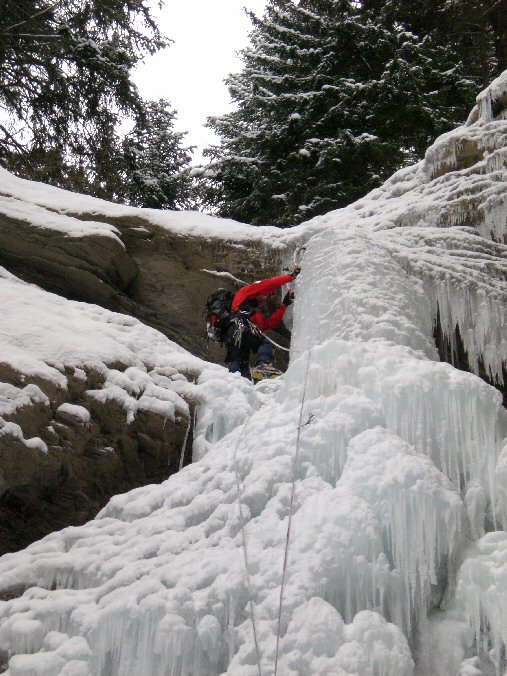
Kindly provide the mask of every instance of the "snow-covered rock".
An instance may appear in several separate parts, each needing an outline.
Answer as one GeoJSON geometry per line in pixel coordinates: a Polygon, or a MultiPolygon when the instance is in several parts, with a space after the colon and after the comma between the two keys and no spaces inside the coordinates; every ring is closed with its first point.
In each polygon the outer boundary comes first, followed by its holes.
{"type": "Polygon", "coordinates": [[[23,282],[0,267],[0,289],[2,320],[0,331],[0,494],[2,501],[0,526],[2,552],[21,547],[57,528],[91,519],[112,495],[144,483],[159,482],[190,460],[192,417],[199,397],[195,381],[204,370],[223,370],[189,354],[158,332],[125,315],[116,314],[94,305],[70,301],[23,282]]]}
{"type": "Polygon", "coordinates": [[[220,286],[235,290],[243,283],[278,274],[286,241],[281,230],[274,227],[253,228],[240,223],[195,212],[174,212],[128,207],[19,178],[0,168],[0,265],[25,280],[66,297],[100,305],[105,308],[134,316],[157,329],[196,355],[208,359],[220,360],[220,352],[209,348],[204,339],[202,312],[207,296],[220,286]]]}

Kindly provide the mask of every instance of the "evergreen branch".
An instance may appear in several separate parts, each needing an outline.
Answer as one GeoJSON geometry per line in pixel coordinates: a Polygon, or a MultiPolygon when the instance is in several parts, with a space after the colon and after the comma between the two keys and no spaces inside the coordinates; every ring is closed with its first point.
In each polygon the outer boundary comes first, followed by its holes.
{"type": "MultiPolygon", "coordinates": [[[[58,1],[52,3],[42,10],[30,16],[26,19],[16,24],[14,24],[6,28],[5,31],[9,31],[20,26],[49,11],[55,7],[60,4],[60,0],[56,0],[58,1]]],[[[7,35],[10,33],[4,32],[3,35],[7,35]]]]}
{"type": "Polygon", "coordinates": [[[61,39],[63,36],[56,34],[33,34],[17,33],[13,33],[1,32],[0,36],[17,37],[23,37],[40,38],[61,39]]]}
{"type": "Polygon", "coordinates": [[[11,133],[7,130],[5,126],[0,123],[0,131],[2,131],[7,138],[11,141],[10,145],[12,145],[18,149],[20,151],[24,150],[26,146],[24,146],[17,141],[11,133]]]}
{"type": "Polygon", "coordinates": [[[499,5],[506,0],[496,0],[493,5],[485,10],[480,16],[483,17],[490,13],[492,11],[499,5]]]}

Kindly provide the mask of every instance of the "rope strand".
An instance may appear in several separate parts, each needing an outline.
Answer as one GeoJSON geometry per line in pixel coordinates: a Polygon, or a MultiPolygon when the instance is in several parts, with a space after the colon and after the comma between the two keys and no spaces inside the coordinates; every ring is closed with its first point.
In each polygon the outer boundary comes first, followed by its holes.
{"type": "Polygon", "coordinates": [[[296,449],[293,464],[293,472],[289,514],[283,563],[279,602],[275,661],[274,676],[277,675],[281,626],[281,621],[286,574],[288,562],[289,548],[293,511],[297,467],[299,458],[300,439],[302,424],[303,414],[308,378],[311,355],[311,347],[308,354],[308,359],[305,376],[303,393],[300,410],[296,443],[296,449]]]}
{"type": "MultiPolygon", "coordinates": [[[[189,411],[189,417],[187,426],[182,446],[181,451],[179,465],[179,472],[183,467],[184,460],[187,444],[188,438],[192,421],[192,413],[193,412],[189,411]]],[[[168,462],[169,465],[169,459],[168,462]]]]}
{"type": "Polygon", "coordinates": [[[236,461],[236,457],[240,442],[251,416],[248,416],[239,434],[237,443],[236,443],[233,456],[233,463],[236,480],[240,520],[242,537],[242,544],[244,560],[245,574],[247,586],[254,641],[255,645],[258,671],[259,676],[262,676],[260,654],[257,636],[255,617],[249,568],[245,523],[243,517],[243,502],[241,496],[241,488],[239,474],[236,461]]]}
{"type": "Polygon", "coordinates": [[[261,336],[270,342],[271,344],[280,349],[287,352],[290,352],[290,349],[280,345],[273,340],[261,331],[259,327],[248,319],[247,319],[249,330],[255,335],[261,336]]]}

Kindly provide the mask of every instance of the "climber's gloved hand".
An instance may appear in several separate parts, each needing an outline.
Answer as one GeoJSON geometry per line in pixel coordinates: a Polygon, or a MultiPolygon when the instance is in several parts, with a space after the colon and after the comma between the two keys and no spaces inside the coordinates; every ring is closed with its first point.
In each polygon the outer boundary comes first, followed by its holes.
{"type": "Polygon", "coordinates": [[[293,278],[295,279],[299,274],[301,270],[301,267],[299,266],[295,266],[291,274],[292,274],[293,278]]]}
{"type": "Polygon", "coordinates": [[[282,302],[287,308],[293,302],[294,296],[293,292],[292,291],[288,291],[285,295],[282,302]]]}

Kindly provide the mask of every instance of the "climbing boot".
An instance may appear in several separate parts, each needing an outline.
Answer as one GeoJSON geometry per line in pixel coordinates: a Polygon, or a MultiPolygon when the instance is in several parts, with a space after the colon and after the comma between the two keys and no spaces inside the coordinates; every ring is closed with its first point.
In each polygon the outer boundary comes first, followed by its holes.
{"type": "Polygon", "coordinates": [[[261,364],[257,366],[254,366],[251,370],[251,377],[254,384],[259,382],[265,379],[273,379],[279,377],[283,372],[275,368],[270,364],[261,364]]]}

